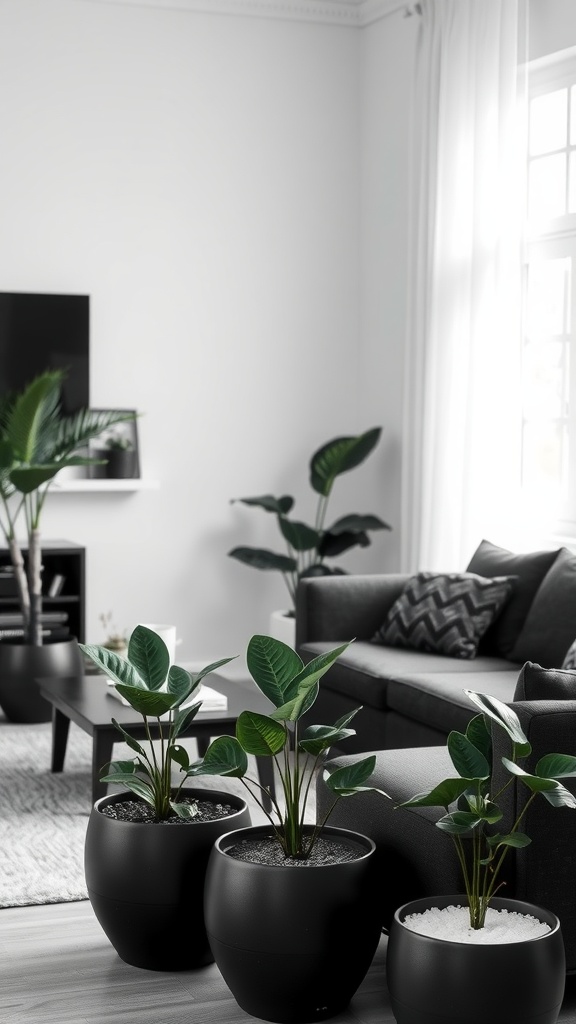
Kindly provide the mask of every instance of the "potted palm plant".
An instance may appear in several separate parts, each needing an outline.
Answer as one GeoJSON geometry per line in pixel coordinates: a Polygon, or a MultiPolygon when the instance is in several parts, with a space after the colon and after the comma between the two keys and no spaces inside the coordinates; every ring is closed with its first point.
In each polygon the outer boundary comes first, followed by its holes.
{"type": "Polygon", "coordinates": [[[249,827],[251,820],[246,800],[234,794],[185,786],[186,780],[199,772],[188,771],[188,753],[178,740],[203,704],[193,698],[204,676],[233,659],[226,658],[209,665],[193,675],[170,662],[170,654],[164,640],[153,630],[139,624],[130,636],[126,658],[104,645],[79,645],[83,653],[113,681],[117,694],[143,718],[147,739],[141,743],[115,720],[111,719],[134,756],[105,766],[100,780],[122,788],[96,801],[91,811],[85,840],[85,870],[88,894],[97,919],[122,960],[136,967],[164,971],[186,970],[213,962],[204,922],[203,907],[204,879],[210,851],[216,838],[231,829],[249,827]],[[174,770],[181,773],[179,781],[172,778],[174,770]]]}
{"type": "Polygon", "coordinates": [[[375,514],[350,514],[340,517],[328,526],[326,520],[329,501],[335,481],[340,475],[361,465],[375,448],[380,439],[382,428],[377,427],[356,436],[338,437],[322,445],[311,457],[309,465],[309,478],[312,489],[318,496],[314,524],[291,518],[296,500],[288,494],[277,497],[268,494],[255,497],[232,499],[251,507],[256,507],[274,515],[287,553],[274,552],[263,548],[237,546],[228,552],[229,556],[253,568],[281,573],[290,597],[290,609],[280,614],[293,619],[297,586],[301,577],[343,574],[342,568],[330,564],[330,560],[358,546],[365,547],[370,545],[372,532],[392,528],[375,514]]]}
{"type": "Polygon", "coordinates": [[[531,1020],[544,1024],[555,1024],[561,1006],[565,980],[565,955],[559,919],[547,909],[499,896],[503,866],[510,849],[526,847],[532,842],[521,827],[531,802],[541,796],[554,808],[576,808],[576,797],[559,781],[576,775],[576,756],[550,753],[541,758],[530,773],[519,764],[532,751],[515,710],[492,696],[468,690],[464,691],[480,712],[470,721],[464,734],[454,730],[448,736],[448,749],[456,775],[398,805],[402,807],[443,807],[446,813],[434,824],[452,839],[463,877],[465,896],[450,895],[413,900],[398,909],[393,918],[387,950],[387,978],[393,1010],[398,1024],[455,1024],[489,1020],[494,1024],[525,1024],[531,1020]],[[493,771],[491,726],[501,729],[510,741],[510,757],[502,757],[502,771],[493,771]],[[501,805],[503,795],[516,783],[528,789],[528,800],[515,804],[509,822],[501,805]],[[490,977],[489,987],[478,983],[490,977]]]}
{"type": "Polygon", "coordinates": [[[62,415],[60,401],[64,370],[49,370],[37,377],[19,394],[5,397],[0,404],[0,528],[9,551],[15,577],[24,633],[21,641],[1,642],[0,647],[0,704],[11,721],[46,721],[51,715],[51,707],[40,695],[34,680],[40,676],[73,675],[82,671],[82,662],[76,638],[44,644],[41,628],[42,600],[42,565],[41,516],[52,482],[64,468],[89,465],[94,461],[82,453],[89,441],[118,421],[134,418],[134,414],[113,411],[97,412],[82,410],[72,415],[62,415]],[[25,535],[25,545],[18,533],[21,528],[25,535]]]}
{"type": "Polygon", "coordinates": [[[375,845],[366,835],[330,826],[328,820],[337,801],[371,789],[365,782],[374,770],[375,758],[369,755],[351,767],[332,771],[327,782],[335,800],[321,822],[306,822],[307,795],[331,745],[355,734],[349,725],[359,708],[330,725],[301,725],[300,719],[315,703],[321,677],[349,645],[345,644],[323,654],[305,665],[293,649],[271,636],[254,635],[247,647],[247,667],[256,685],[271,703],[269,716],[246,710],[238,718],[235,737],[216,737],[199,763],[182,765],[190,776],[197,773],[237,777],[260,805],[269,823],[229,832],[215,841],[208,865],[205,894],[205,920],[210,943],[218,967],[240,1007],[259,1019],[297,1023],[332,1017],[347,1005],[370,967],[380,936],[380,922],[373,895],[376,884],[375,845]],[[269,811],[263,802],[261,782],[249,775],[248,754],[272,758],[281,782],[281,798],[267,792],[273,803],[269,811]]]}

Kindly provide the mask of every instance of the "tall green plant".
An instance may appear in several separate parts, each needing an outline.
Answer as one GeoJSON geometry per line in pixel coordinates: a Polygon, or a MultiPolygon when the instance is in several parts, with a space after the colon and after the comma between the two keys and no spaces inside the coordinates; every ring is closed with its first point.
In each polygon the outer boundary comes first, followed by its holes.
{"type": "Polygon", "coordinates": [[[218,660],[192,675],[180,666],[171,665],[168,648],[160,636],[148,627],[138,625],[131,634],[126,657],[121,656],[102,645],[79,645],[82,651],[114,681],[116,690],[143,719],[147,740],[145,745],[134,738],[113,718],[113,724],[136,757],[132,759],[117,761],[105,766],[101,781],[122,786],[150,805],[160,822],[174,814],[184,819],[197,816],[197,804],[180,800],[182,785],[193,772],[186,772],[189,762],[187,752],[177,741],[201,709],[202,701],[190,703],[203,678],[211,672],[233,660],[229,658],[218,660]],[[174,787],[172,780],[172,767],[180,767],[184,772],[178,786],[174,787]],[[158,737],[155,745],[150,726],[151,720],[158,730],[158,737]]]}
{"type": "Polygon", "coordinates": [[[499,886],[500,872],[509,849],[526,847],[532,841],[519,827],[533,801],[541,794],[553,807],[576,808],[576,798],[557,780],[576,776],[576,757],[564,754],[548,754],[539,759],[533,774],[527,773],[517,762],[530,754],[531,746],[513,709],[492,696],[466,690],[466,694],[481,712],[470,721],[465,733],[454,731],[448,735],[447,747],[458,777],[445,780],[426,793],[419,794],[397,805],[401,807],[432,806],[444,808],[447,813],[435,823],[437,827],[448,834],[453,841],[462,872],[469,908],[471,929],[484,928],[487,909],[499,886]],[[496,793],[492,776],[492,741],[491,724],[504,730],[511,742],[511,757],[502,757],[502,763],[511,776],[496,793]],[[493,827],[501,825],[504,815],[497,802],[504,792],[517,779],[531,794],[513,822],[508,823],[503,833],[493,827]],[[457,810],[449,809],[456,802],[457,810]]]}
{"type": "Polygon", "coordinates": [[[314,523],[310,525],[289,516],[295,505],[295,499],[287,494],[280,497],[268,495],[231,500],[262,509],[276,516],[278,527],[287,549],[287,554],[276,553],[267,549],[243,546],[233,548],[228,555],[256,569],[279,571],[283,577],[294,607],[298,582],[301,577],[343,574],[344,570],[327,564],[326,559],[334,558],[357,546],[365,547],[371,545],[370,532],[392,528],[377,516],[370,514],[351,514],[338,518],[329,527],[325,526],[329,499],[336,479],[342,474],[355,468],[363,463],[379,442],[382,428],[377,427],[357,436],[339,437],[321,446],[312,456],[309,466],[309,481],[318,498],[314,523]]]}
{"type": "Polygon", "coordinates": [[[0,404],[0,527],[10,552],[24,625],[24,641],[39,646],[42,642],[40,615],[42,608],[41,516],[51,483],[63,468],[93,464],[96,460],[78,454],[92,440],[113,424],[135,418],[133,413],[83,410],[68,416],[62,415],[60,400],[65,371],[51,370],[38,376],[19,394],[5,397],[0,404]],[[18,532],[23,519],[27,543],[27,562],[25,562],[18,532]]]}
{"type": "Polygon", "coordinates": [[[238,717],[235,737],[221,736],[212,742],[202,760],[193,764],[182,761],[182,767],[190,777],[198,774],[237,777],[256,800],[270,822],[272,830],[286,857],[305,859],[309,857],[339,799],[375,789],[364,784],[374,770],[376,757],[371,755],[348,767],[329,769],[327,784],[335,799],[324,817],[311,831],[305,828],[306,809],[310,787],[318,770],[324,765],[325,755],[331,746],[355,734],[348,726],[360,707],[342,717],[333,725],[301,725],[301,719],[312,707],[318,695],[320,679],[347,648],[347,643],[318,656],[306,665],[292,648],[269,636],[254,635],[249,642],[247,650],[247,666],[256,685],[275,708],[267,715],[246,710],[238,717]],[[272,809],[268,812],[262,800],[263,788],[258,780],[248,777],[248,755],[273,758],[281,783],[283,802],[272,799],[272,809]]]}

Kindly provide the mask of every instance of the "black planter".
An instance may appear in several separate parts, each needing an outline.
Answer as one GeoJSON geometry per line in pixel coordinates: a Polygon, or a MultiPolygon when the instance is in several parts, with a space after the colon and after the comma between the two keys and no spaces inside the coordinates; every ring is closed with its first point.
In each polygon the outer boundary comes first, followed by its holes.
{"type": "Polygon", "coordinates": [[[14,723],[37,723],[49,721],[52,715],[52,705],[40,695],[36,680],[40,678],[64,678],[84,675],[84,663],[76,638],[46,643],[39,647],[16,641],[1,641],[0,646],[0,704],[8,720],[14,723]]]}
{"type": "Polygon", "coordinates": [[[403,922],[408,914],[422,912],[428,908],[462,904],[464,897],[455,895],[415,900],[399,908],[394,916],[388,941],[386,972],[391,1004],[397,1024],[540,1024],[556,1024],[563,997],[565,984],[565,950],[558,917],[547,910],[519,900],[494,898],[490,904],[495,910],[505,909],[531,915],[550,925],[550,932],[538,937],[512,943],[474,944],[447,940],[419,934],[407,928],[403,922]]]}
{"type": "Polygon", "coordinates": [[[209,964],[214,959],[207,939],[203,911],[204,880],[210,852],[215,840],[232,827],[241,829],[249,826],[251,820],[246,802],[238,796],[214,790],[185,789],[186,795],[226,803],[238,808],[235,814],[211,821],[170,824],[133,823],[114,819],[100,813],[103,805],[133,798],[131,794],[119,793],[101,798],[93,806],[88,824],[85,845],[85,874],[89,898],[98,921],[122,960],[133,966],[158,971],[180,971],[209,964]]]}
{"type": "MultiPolygon", "coordinates": [[[[380,919],[375,911],[374,888],[379,884],[374,859],[375,845],[368,837],[343,829],[327,827],[323,833],[352,844],[359,858],[344,863],[315,866],[276,866],[239,861],[225,852],[237,841],[237,834],[229,833],[216,841],[209,860],[205,892],[205,918],[210,944],[219,970],[240,1007],[256,1018],[283,1024],[301,1024],[330,1018],[345,1008],[363,980],[375,954],[381,932],[380,919]]],[[[270,826],[260,825],[247,830],[246,836],[269,836],[270,826]]]]}

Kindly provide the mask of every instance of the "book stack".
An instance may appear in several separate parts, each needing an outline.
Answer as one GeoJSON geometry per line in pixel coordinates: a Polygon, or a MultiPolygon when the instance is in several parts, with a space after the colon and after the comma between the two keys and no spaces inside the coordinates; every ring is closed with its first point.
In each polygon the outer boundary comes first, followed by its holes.
{"type": "MultiPolygon", "coordinates": [[[[68,613],[57,611],[39,613],[42,637],[53,640],[61,640],[68,639],[70,635],[69,626],[66,624],[68,620],[68,613]]],[[[20,638],[24,636],[24,622],[23,615],[19,612],[0,612],[0,641],[20,638]]]]}

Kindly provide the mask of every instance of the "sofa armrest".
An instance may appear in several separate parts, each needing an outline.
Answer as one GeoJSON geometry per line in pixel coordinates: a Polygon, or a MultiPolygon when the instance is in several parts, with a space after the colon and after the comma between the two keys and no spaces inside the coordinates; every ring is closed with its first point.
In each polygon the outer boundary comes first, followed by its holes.
{"type": "Polygon", "coordinates": [[[404,588],[410,578],[409,574],[376,574],[372,575],[344,575],[304,578],[299,583],[296,600],[296,650],[304,643],[315,641],[342,641],[354,639],[370,639],[381,624],[387,612],[404,588]]]}

